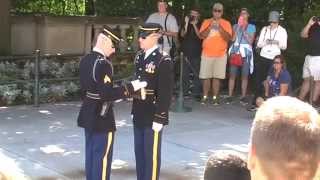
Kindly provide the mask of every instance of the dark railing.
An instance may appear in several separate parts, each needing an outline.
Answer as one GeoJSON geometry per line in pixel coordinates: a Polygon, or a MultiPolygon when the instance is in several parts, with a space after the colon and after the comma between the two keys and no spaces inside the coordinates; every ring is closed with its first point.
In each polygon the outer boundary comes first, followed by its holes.
{"type": "MultiPolygon", "coordinates": [[[[0,61],[6,61],[11,62],[24,61],[28,60],[34,62],[34,77],[29,79],[10,79],[0,80],[0,85],[21,84],[31,83],[34,85],[33,96],[33,100],[34,106],[39,107],[40,91],[40,84],[43,83],[55,82],[72,81],[78,81],[79,77],[73,77],[51,78],[41,78],[40,75],[40,69],[41,59],[46,58],[57,58],[80,57],[84,55],[80,54],[58,55],[41,55],[41,54],[40,50],[36,50],[34,54],[33,55],[23,56],[8,56],[4,57],[4,56],[0,57],[0,61]]],[[[117,75],[115,77],[115,82],[123,81],[129,79],[131,75],[126,75],[126,77],[125,77],[117,75]]],[[[125,65],[126,65],[131,62],[113,62],[114,66],[125,65]]],[[[119,55],[129,55],[129,58],[132,59],[133,54],[131,53],[123,53],[119,55]]]]}

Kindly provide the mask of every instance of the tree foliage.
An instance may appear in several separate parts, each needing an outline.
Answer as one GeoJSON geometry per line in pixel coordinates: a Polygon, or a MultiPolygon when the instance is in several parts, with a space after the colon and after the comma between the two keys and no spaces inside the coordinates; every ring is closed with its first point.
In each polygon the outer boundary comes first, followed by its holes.
{"type": "Polygon", "coordinates": [[[36,13],[55,15],[81,15],[85,14],[85,0],[12,0],[12,11],[17,14],[36,13]]]}
{"type": "MultiPolygon", "coordinates": [[[[269,11],[273,10],[277,10],[281,12],[282,24],[288,31],[288,48],[285,52],[287,59],[289,69],[293,74],[294,82],[300,82],[296,80],[301,79],[301,71],[305,54],[305,45],[304,40],[301,39],[299,34],[304,25],[307,23],[308,19],[314,15],[320,15],[320,0],[218,0],[219,1],[224,4],[224,17],[234,23],[237,19],[240,8],[245,7],[249,9],[252,23],[256,24],[258,32],[263,26],[268,24],[267,20],[269,11]]],[[[58,15],[85,15],[112,16],[120,16],[141,17],[145,18],[152,12],[156,12],[156,0],[12,0],[13,9],[12,10],[17,13],[44,13],[58,15]]],[[[211,10],[213,3],[217,2],[217,0],[169,0],[170,8],[170,12],[175,15],[180,23],[184,14],[185,15],[192,6],[196,4],[200,7],[202,16],[204,18],[211,16],[211,10]],[[183,6],[186,8],[183,10],[183,6]]]]}

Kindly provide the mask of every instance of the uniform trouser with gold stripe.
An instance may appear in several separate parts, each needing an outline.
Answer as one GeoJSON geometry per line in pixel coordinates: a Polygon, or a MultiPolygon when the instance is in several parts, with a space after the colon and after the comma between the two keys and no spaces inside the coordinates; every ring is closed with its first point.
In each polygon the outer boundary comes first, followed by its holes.
{"type": "Polygon", "coordinates": [[[138,127],[134,127],[134,138],[135,150],[136,166],[137,180],[157,180],[159,179],[161,160],[161,149],[162,131],[158,132],[153,131],[151,127],[140,128],[138,127]]]}
{"type": "Polygon", "coordinates": [[[105,132],[95,132],[87,130],[85,130],[85,162],[86,180],[109,180],[110,178],[111,170],[112,156],[113,152],[114,132],[107,131],[105,132]]]}

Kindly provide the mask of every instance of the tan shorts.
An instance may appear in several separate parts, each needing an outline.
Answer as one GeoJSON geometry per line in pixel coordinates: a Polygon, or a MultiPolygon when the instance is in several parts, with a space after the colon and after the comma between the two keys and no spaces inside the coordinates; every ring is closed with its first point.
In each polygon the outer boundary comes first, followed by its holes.
{"type": "Polygon", "coordinates": [[[303,78],[306,78],[313,77],[315,81],[319,81],[320,79],[320,56],[313,56],[307,55],[305,58],[305,60],[303,68],[303,78]]]}
{"type": "Polygon", "coordinates": [[[225,55],[221,57],[208,57],[202,56],[201,59],[201,63],[199,77],[201,79],[209,79],[214,78],[221,79],[225,79],[226,73],[227,55],[225,55]]]}

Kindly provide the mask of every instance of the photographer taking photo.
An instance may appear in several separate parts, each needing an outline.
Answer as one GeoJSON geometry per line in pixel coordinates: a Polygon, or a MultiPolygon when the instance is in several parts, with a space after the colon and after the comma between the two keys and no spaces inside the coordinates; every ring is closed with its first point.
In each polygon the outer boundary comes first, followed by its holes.
{"type": "Polygon", "coordinates": [[[304,100],[306,96],[309,91],[312,91],[311,95],[312,103],[318,110],[319,108],[316,103],[320,95],[320,17],[318,16],[312,16],[306,25],[303,29],[301,33],[301,37],[305,39],[307,39],[308,47],[303,68],[303,79],[304,79],[299,96],[299,99],[304,100]],[[310,82],[314,80],[314,85],[312,88],[310,82]]]}
{"type": "Polygon", "coordinates": [[[189,15],[184,17],[185,23],[181,31],[182,42],[181,49],[184,54],[183,71],[183,85],[184,95],[188,95],[190,87],[192,87],[192,96],[196,98],[200,98],[201,90],[201,85],[199,77],[200,62],[201,52],[201,42],[199,30],[201,25],[200,16],[200,9],[195,6],[190,9],[189,15]],[[190,73],[194,74],[193,75],[192,84],[191,86],[190,83],[191,78],[190,73]]]}

